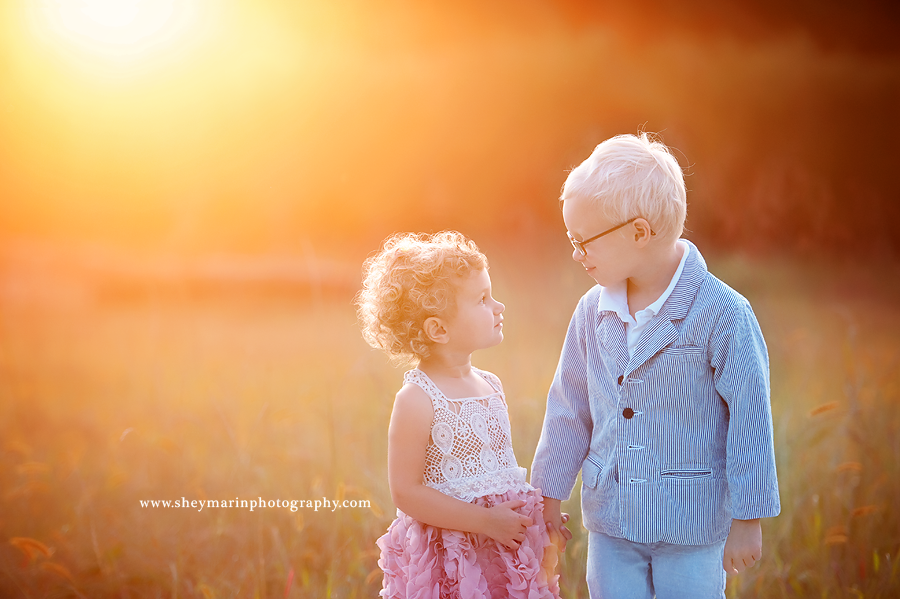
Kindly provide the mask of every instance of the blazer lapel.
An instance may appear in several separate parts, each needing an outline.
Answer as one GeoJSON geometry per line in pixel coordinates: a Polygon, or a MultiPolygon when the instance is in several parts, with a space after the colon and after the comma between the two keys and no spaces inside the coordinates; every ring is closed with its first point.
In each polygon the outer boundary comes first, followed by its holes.
{"type": "Polygon", "coordinates": [[[656,317],[644,331],[639,339],[633,355],[625,370],[625,376],[629,375],[637,368],[662,349],[677,339],[677,329],[670,319],[656,317]]]}
{"type": "Polygon", "coordinates": [[[602,355],[614,357],[616,376],[623,374],[628,364],[628,351],[625,325],[615,312],[604,310],[601,314],[598,329],[598,333],[600,344],[603,349],[602,355]]]}
{"type": "Polygon", "coordinates": [[[685,240],[688,245],[689,254],[678,282],[663,305],[659,313],[642,333],[634,352],[624,371],[625,376],[629,375],[654,355],[677,339],[678,331],[673,322],[685,318],[707,274],[706,262],[695,246],[689,241],[685,240]]]}

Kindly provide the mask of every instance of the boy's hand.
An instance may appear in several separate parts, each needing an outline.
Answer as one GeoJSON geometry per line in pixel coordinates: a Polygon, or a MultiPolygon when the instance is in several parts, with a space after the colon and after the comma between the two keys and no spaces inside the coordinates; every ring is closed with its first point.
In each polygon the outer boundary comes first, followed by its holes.
{"type": "Polygon", "coordinates": [[[737,574],[755,565],[762,555],[762,539],[760,519],[752,520],[733,520],[730,532],[727,538],[724,550],[723,567],[728,574],[737,574]]]}
{"type": "Polygon", "coordinates": [[[557,547],[560,551],[564,551],[567,543],[572,537],[572,533],[564,525],[569,519],[568,513],[561,513],[561,502],[560,500],[547,497],[543,497],[543,513],[550,539],[557,547]]]}

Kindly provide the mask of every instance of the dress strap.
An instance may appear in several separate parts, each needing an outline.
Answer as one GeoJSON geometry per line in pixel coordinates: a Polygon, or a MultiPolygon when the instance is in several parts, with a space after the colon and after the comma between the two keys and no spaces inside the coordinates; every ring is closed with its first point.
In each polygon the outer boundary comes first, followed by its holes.
{"type": "Polygon", "coordinates": [[[418,369],[411,369],[404,374],[404,382],[417,385],[428,395],[431,400],[434,409],[442,408],[447,409],[448,405],[448,399],[425,373],[418,369]]]}
{"type": "Polygon", "coordinates": [[[500,380],[497,376],[490,372],[486,371],[473,367],[473,370],[477,373],[493,388],[495,392],[503,394],[502,384],[500,380]]]}
{"type": "MultiPolygon", "coordinates": [[[[404,382],[415,384],[422,388],[429,396],[433,402],[438,401],[443,407],[448,402],[461,402],[486,399],[491,396],[483,396],[455,399],[448,398],[428,376],[421,370],[415,368],[408,371],[404,374],[404,382]]],[[[493,393],[503,396],[503,390],[499,377],[490,372],[473,367],[471,368],[486,381],[493,388],[493,393]]]]}

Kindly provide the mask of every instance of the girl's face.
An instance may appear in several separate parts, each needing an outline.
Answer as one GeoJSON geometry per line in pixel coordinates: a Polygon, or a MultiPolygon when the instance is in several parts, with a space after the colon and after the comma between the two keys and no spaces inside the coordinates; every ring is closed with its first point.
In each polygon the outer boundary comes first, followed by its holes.
{"type": "Polygon", "coordinates": [[[502,327],[504,305],[491,297],[491,281],[486,268],[471,273],[457,283],[456,310],[452,317],[443,319],[449,333],[450,343],[467,352],[494,346],[503,340],[502,327]]]}

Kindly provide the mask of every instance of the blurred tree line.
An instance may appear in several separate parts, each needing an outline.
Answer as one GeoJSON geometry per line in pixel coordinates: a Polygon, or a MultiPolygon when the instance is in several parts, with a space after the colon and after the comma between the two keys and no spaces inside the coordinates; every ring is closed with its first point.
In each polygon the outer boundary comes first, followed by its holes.
{"type": "Polygon", "coordinates": [[[560,0],[548,3],[559,8],[573,26],[612,20],[637,31],[642,28],[658,32],[680,29],[698,35],[722,34],[733,35],[752,41],[761,41],[797,32],[809,35],[821,47],[828,50],[874,53],[892,53],[900,49],[900,40],[894,33],[900,17],[900,6],[895,2],[880,0],[866,0],[850,3],[837,0],[802,0],[786,3],[775,0],[638,0],[631,2],[576,0],[560,0]]]}
{"type": "MultiPolygon", "coordinates": [[[[179,248],[292,249],[302,242],[356,239],[370,245],[394,230],[458,228],[472,234],[525,240],[542,233],[562,234],[556,199],[567,172],[607,136],[644,130],[659,133],[687,170],[689,193],[688,237],[722,248],[896,257],[900,248],[900,197],[893,169],[900,158],[896,141],[900,128],[900,10],[896,3],[865,2],[652,0],[623,3],[568,0],[420,3],[412,0],[316,2],[234,0],[229,35],[177,65],[165,65],[145,73],[78,74],[48,52],[27,60],[22,36],[2,36],[0,94],[0,233],[74,237],[179,248]]],[[[6,32],[15,15],[7,9],[6,32]]]]}

